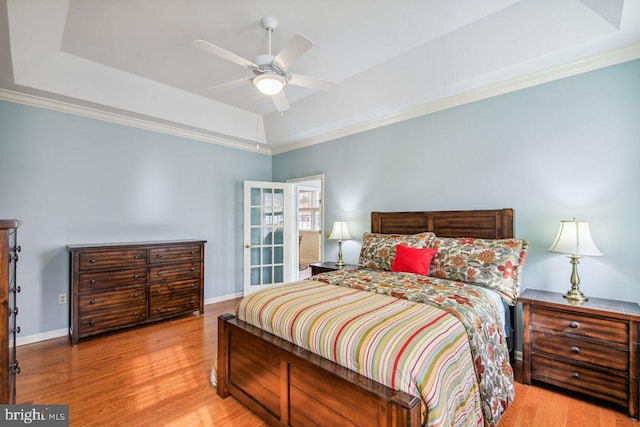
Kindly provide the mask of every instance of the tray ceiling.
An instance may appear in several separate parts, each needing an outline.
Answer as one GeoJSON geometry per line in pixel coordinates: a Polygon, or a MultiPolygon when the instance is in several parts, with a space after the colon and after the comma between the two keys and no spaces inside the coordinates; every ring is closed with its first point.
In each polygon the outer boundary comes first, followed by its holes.
{"type": "Polygon", "coordinates": [[[265,152],[280,152],[423,114],[480,97],[483,88],[489,96],[509,89],[503,84],[520,80],[519,87],[554,78],[549,72],[571,66],[572,72],[580,72],[581,61],[618,49],[618,62],[640,56],[640,2],[617,0],[455,0],[360,0],[342,1],[192,0],[184,3],[171,0],[0,0],[0,86],[8,93],[24,94],[90,111],[176,131],[195,138],[253,150],[259,140],[265,152]],[[250,60],[267,51],[268,35],[260,23],[265,16],[273,16],[280,22],[273,35],[273,49],[276,53],[293,34],[302,33],[316,44],[291,67],[291,72],[342,82],[338,88],[328,93],[289,86],[284,88],[292,109],[278,114],[268,96],[257,94],[253,86],[209,91],[211,86],[252,75],[250,71],[191,46],[193,40],[204,39],[250,60]],[[527,75],[537,77],[526,84],[527,75]]]}

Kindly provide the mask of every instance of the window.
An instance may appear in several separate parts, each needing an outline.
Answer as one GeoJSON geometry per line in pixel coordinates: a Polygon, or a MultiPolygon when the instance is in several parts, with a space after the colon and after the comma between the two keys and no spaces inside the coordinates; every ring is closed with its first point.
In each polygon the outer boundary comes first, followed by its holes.
{"type": "Polygon", "coordinates": [[[320,231],[320,189],[300,189],[298,193],[298,218],[299,230],[304,231],[320,231]]]}

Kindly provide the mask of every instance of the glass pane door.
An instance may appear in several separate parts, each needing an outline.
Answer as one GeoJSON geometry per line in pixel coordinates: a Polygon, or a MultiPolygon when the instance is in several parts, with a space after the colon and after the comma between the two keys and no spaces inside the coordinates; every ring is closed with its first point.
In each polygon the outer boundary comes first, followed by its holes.
{"type": "Polygon", "coordinates": [[[289,281],[290,277],[289,266],[290,215],[289,184],[264,182],[245,181],[245,263],[244,294],[246,295],[268,286],[289,281]]]}

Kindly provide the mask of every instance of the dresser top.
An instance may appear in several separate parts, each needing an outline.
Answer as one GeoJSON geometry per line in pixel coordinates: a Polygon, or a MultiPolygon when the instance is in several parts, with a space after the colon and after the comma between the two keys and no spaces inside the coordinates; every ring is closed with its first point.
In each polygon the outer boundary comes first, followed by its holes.
{"type": "Polygon", "coordinates": [[[567,312],[586,313],[593,314],[622,319],[640,321],[640,307],[637,303],[633,302],[622,301],[598,298],[588,296],[589,300],[581,303],[575,303],[563,297],[563,294],[544,290],[526,289],[520,296],[518,300],[524,303],[539,306],[560,309],[567,312]]]}
{"type": "Polygon", "coordinates": [[[113,243],[80,244],[72,245],[67,245],[67,249],[72,252],[89,249],[102,249],[128,247],[144,247],[168,245],[181,244],[201,244],[206,243],[206,240],[168,240],[164,241],[147,241],[135,242],[113,243]]]}
{"type": "Polygon", "coordinates": [[[0,219],[0,229],[9,229],[16,228],[20,225],[20,221],[13,219],[0,219]]]}

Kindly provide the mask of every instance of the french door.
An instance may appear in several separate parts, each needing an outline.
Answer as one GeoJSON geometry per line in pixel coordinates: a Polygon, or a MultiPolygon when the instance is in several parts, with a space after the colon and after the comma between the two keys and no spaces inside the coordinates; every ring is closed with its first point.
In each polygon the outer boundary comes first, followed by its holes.
{"type": "Polygon", "coordinates": [[[297,238],[293,213],[294,203],[292,203],[293,185],[284,183],[244,181],[244,296],[269,286],[291,281],[297,270],[297,250],[291,250],[297,248],[292,244],[292,240],[297,238]]]}

